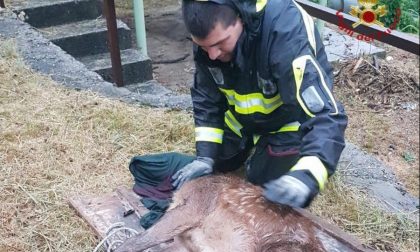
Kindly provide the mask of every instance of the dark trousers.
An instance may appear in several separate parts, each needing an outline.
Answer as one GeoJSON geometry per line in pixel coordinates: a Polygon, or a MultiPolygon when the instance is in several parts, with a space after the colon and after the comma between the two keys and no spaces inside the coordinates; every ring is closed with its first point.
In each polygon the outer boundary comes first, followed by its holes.
{"type": "Polygon", "coordinates": [[[240,137],[228,129],[225,129],[221,152],[215,166],[215,171],[226,172],[233,171],[238,169],[245,164],[247,180],[257,185],[261,185],[271,180],[278,178],[286,173],[295,165],[299,158],[299,148],[301,140],[299,132],[282,132],[261,136],[255,145],[254,153],[251,152],[254,146],[253,137],[240,137]]]}

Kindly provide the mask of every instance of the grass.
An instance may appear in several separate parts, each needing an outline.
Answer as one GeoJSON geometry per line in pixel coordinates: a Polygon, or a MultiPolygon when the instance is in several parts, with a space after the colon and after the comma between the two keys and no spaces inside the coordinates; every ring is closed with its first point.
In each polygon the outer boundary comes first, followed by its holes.
{"type": "Polygon", "coordinates": [[[334,91],[337,98],[344,103],[348,115],[349,123],[346,132],[346,139],[373,155],[391,168],[399,180],[412,195],[419,197],[419,148],[419,131],[418,127],[419,123],[418,110],[409,111],[400,107],[402,103],[418,104],[418,90],[412,88],[408,85],[412,79],[418,79],[418,59],[408,60],[402,57],[392,62],[382,61],[382,68],[384,79],[380,79],[372,70],[366,69],[353,73],[353,68],[358,60],[344,62],[336,66],[336,69],[341,69],[341,75],[335,78],[336,82],[334,91]],[[374,80],[377,88],[361,92],[356,91],[363,88],[370,80],[374,80]],[[393,86],[393,91],[386,94],[376,91],[389,84],[393,86]],[[347,86],[345,80],[351,81],[353,86],[347,86]]]}
{"type": "Polygon", "coordinates": [[[131,185],[131,176],[128,170],[128,162],[133,155],[156,152],[175,151],[191,153],[194,148],[192,119],[190,114],[167,110],[130,106],[117,101],[105,99],[88,92],[79,92],[62,88],[48,78],[39,75],[25,68],[18,58],[13,48],[13,41],[0,41],[0,138],[0,207],[0,251],[90,251],[98,241],[83,220],[68,206],[67,197],[77,194],[98,194],[112,191],[118,185],[131,185]]]}
{"type": "Polygon", "coordinates": [[[356,236],[366,244],[380,251],[418,251],[419,247],[419,225],[412,219],[418,219],[418,211],[414,213],[410,213],[390,214],[374,206],[367,196],[345,185],[343,182],[340,174],[335,174],[328,185],[325,191],[319,196],[316,199],[310,207],[311,211],[337,225],[356,236]]]}
{"type": "MultiPolygon", "coordinates": [[[[111,191],[119,185],[131,185],[132,180],[127,168],[128,162],[134,155],[157,152],[174,151],[192,153],[194,149],[192,115],[186,112],[135,106],[100,97],[92,93],[65,89],[53,81],[26,68],[13,48],[13,40],[0,40],[0,119],[0,199],[0,219],[1,223],[0,236],[0,251],[91,251],[98,242],[90,228],[67,204],[68,197],[77,194],[101,194],[111,191]]],[[[324,194],[317,198],[312,207],[314,212],[344,229],[358,236],[362,241],[386,251],[417,251],[419,247],[418,242],[418,224],[409,220],[406,215],[390,215],[382,212],[372,206],[363,195],[351,190],[343,185],[339,176],[335,176],[324,194]]]]}

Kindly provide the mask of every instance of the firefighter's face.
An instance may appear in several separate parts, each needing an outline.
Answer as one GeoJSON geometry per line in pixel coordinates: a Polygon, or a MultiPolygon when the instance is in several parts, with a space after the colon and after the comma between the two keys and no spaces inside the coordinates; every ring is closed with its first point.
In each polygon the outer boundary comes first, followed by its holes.
{"type": "Polygon", "coordinates": [[[229,26],[225,28],[221,23],[217,23],[215,27],[209,34],[205,39],[200,39],[192,36],[193,41],[203,49],[208,55],[211,60],[219,60],[223,62],[228,62],[232,59],[232,55],[236,44],[243,30],[243,26],[242,21],[238,18],[234,24],[229,26]]]}

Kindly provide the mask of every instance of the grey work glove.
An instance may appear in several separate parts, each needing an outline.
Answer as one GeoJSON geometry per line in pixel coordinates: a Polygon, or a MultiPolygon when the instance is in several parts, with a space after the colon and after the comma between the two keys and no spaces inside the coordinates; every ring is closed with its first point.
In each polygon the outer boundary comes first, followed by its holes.
{"type": "Polygon", "coordinates": [[[172,186],[177,189],[178,189],[186,182],[195,178],[196,178],[209,174],[213,171],[214,160],[210,158],[206,157],[197,157],[197,159],[185,166],[175,173],[172,177],[172,186]]]}
{"type": "Polygon", "coordinates": [[[264,184],[263,196],[267,199],[275,203],[281,204],[285,204],[294,207],[304,207],[307,203],[310,198],[312,193],[310,188],[304,183],[300,180],[292,176],[288,175],[285,175],[277,179],[264,184]]]}

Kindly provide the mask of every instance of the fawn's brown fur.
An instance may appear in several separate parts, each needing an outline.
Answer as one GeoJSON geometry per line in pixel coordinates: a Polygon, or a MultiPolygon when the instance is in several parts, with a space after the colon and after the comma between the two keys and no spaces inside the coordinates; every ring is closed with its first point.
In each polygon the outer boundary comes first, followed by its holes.
{"type": "Polygon", "coordinates": [[[206,176],[187,183],[174,195],[173,202],[165,215],[153,226],[145,232],[126,241],[117,251],[142,251],[161,243],[175,240],[170,247],[163,251],[177,251],[236,252],[303,251],[326,251],[315,236],[315,230],[311,222],[289,207],[276,205],[266,200],[262,195],[262,189],[247,182],[237,177],[229,176],[206,176]]]}

